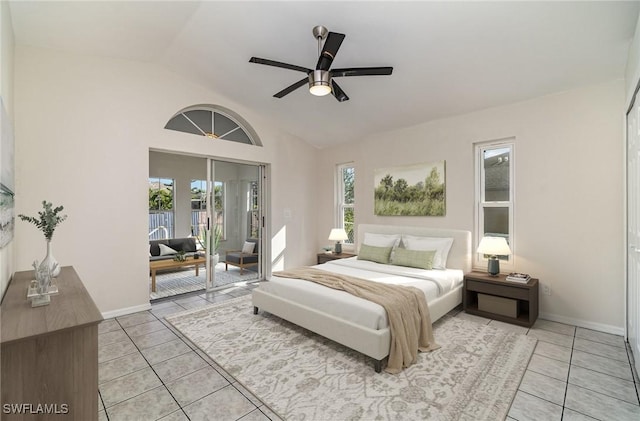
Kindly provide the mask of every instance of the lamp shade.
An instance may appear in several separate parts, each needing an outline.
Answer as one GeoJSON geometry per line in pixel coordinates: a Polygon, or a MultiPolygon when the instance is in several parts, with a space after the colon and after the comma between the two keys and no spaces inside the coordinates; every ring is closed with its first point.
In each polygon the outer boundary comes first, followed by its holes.
{"type": "Polygon", "coordinates": [[[341,228],[335,228],[331,230],[328,240],[335,241],[340,241],[347,240],[348,236],[345,230],[341,228]]]}
{"type": "Polygon", "coordinates": [[[483,237],[477,249],[477,253],[480,253],[493,256],[504,255],[510,255],[511,251],[507,242],[505,238],[499,237],[483,237]]]}

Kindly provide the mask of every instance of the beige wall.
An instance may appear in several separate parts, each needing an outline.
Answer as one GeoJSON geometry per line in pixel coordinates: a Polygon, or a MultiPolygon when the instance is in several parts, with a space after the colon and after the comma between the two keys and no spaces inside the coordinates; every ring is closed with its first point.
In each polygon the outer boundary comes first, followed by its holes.
{"type": "MultiPolygon", "coordinates": [[[[14,71],[13,67],[14,61],[14,38],[9,7],[8,2],[2,1],[0,4],[0,95],[2,99],[10,120],[13,124],[13,85],[14,71]]],[[[2,297],[11,278],[13,270],[14,240],[0,250],[0,297],[2,297]]]]}
{"type": "MultiPolygon", "coordinates": [[[[274,269],[313,262],[314,253],[323,245],[334,222],[333,171],[336,163],[355,161],[356,173],[357,223],[388,223],[473,229],[473,142],[512,137],[516,138],[516,269],[532,273],[552,288],[552,296],[541,296],[541,312],[552,319],[621,333],[624,322],[623,221],[622,117],[628,82],[618,81],[379,134],[355,144],[319,151],[281,131],[256,114],[202,86],[198,86],[154,66],[135,62],[69,55],[23,46],[15,48],[16,213],[36,213],[43,198],[64,205],[69,217],[54,236],[54,254],[63,265],[75,265],[102,312],[118,312],[148,304],[146,248],[147,226],[146,196],[149,148],[268,163],[271,177],[270,203],[271,223],[267,230],[272,240],[274,269]],[[447,216],[440,218],[377,217],[373,215],[373,170],[380,167],[441,160],[447,160],[447,216]],[[263,141],[264,149],[216,141],[161,129],[178,109],[200,103],[218,104],[235,110],[253,125],[263,141]]],[[[15,270],[27,270],[32,260],[45,256],[43,236],[34,227],[18,221],[14,244],[15,270]]],[[[3,2],[2,96],[7,96],[6,75],[11,69],[5,46],[5,6],[3,2]]],[[[1,253],[2,281],[6,283],[12,258],[1,253]]]]}
{"type": "MultiPolygon", "coordinates": [[[[316,194],[309,188],[316,180],[315,149],[301,140],[282,132],[258,115],[202,86],[195,85],[155,66],[131,61],[71,55],[17,45],[15,58],[16,170],[16,212],[32,214],[39,210],[43,198],[64,205],[69,218],[56,231],[53,241],[53,253],[61,265],[74,265],[100,310],[110,315],[148,306],[147,199],[150,149],[183,152],[203,156],[238,159],[269,164],[271,225],[267,229],[267,234],[276,238],[277,250],[273,258],[288,265],[310,264],[314,254],[315,218],[316,194]],[[219,104],[235,111],[250,123],[259,135],[265,147],[257,147],[211,139],[162,129],[167,120],[179,110],[191,104],[219,104]]],[[[39,231],[23,222],[16,226],[16,270],[28,269],[33,259],[41,259],[45,253],[44,241],[39,231]]]]}
{"type": "Polygon", "coordinates": [[[633,94],[640,78],[640,30],[640,16],[639,16],[634,37],[629,48],[629,52],[625,72],[625,88],[627,105],[629,104],[633,96],[633,94]]]}
{"type": "Polygon", "coordinates": [[[623,197],[624,171],[621,165],[625,84],[622,80],[572,91],[375,135],[358,143],[322,150],[317,184],[318,196],[327,199],[320,202],[318,212],[318,248],[327,244],[326,236],[334,222],[333,189],[335,164],[354,160],[356,171],[356,223],[415,225],[473,230],[474,182],[473,143],[515,137],[515,189],[516,270],[533,274],[552,289],[552,296],[541,295],[540,311],[546,318],[623,334],[624,325],[623,222],[623,197]],[[375,168],[446,160],[446,217],[381,217],[373,215],[373,177],[375,168]]]}

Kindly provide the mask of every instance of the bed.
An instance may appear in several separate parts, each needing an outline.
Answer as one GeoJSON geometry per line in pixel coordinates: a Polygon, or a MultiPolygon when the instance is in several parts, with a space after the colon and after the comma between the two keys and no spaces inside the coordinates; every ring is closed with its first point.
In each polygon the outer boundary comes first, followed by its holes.
{"type": "MultiPolygon", "coordinates": [[[[252,301],[255,314],[263,310],[330,339],[373,358],[376,372],[381,371],[383,361],[389,354],[391,338],[384,309],[379,305],[352,295],[303,280],[294,280],[272,276],[270,280],[262,283],[252,291],[252,301]]],[[[418,287],[425,293],[433,323],[462,302],[462,282],[464,274],[471,271],[471,235],[469,231],[419,227],[361,224],[358,228],[357,250],[362,251],[365,238],[370,242],[372,238],[395,236],[410,240],[419,240],[426,237],[434,239],[453,239],[446,260],[446,269],[427,270],[416,268],[377,263],[356,258],[336,260],[315,266],[319,269],[380,282],[418,287]]],[[[395,246],[405,248],[405,241],[400,240],[395,246]]]]}

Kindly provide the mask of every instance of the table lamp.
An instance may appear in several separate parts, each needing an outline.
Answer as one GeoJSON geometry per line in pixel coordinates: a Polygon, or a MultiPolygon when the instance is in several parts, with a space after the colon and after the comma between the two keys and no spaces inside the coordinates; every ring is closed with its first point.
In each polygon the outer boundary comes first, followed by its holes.
{"type": "Polygon", "coordinates": [[[328,239],[332,241],[336,241],[335,248],[335,253],[337,254],[341,254],[342,252],[342,246],[340,242],[340,241],[347,240],[348,236],[345,230],[341,228],[335,228],[331,230],[331,231],[328,239]]]}
{"type": "Polygon", "coordinates": [[[488,237],[483,237],[477,249],[477,253],[479,253],[490,256],[488,260],[488,273],[493,276],[496,276],[500,273],[499,260],[496,256],[506,255],[510,255],[511,251],[505,238],[499,237],[488,237]]]}

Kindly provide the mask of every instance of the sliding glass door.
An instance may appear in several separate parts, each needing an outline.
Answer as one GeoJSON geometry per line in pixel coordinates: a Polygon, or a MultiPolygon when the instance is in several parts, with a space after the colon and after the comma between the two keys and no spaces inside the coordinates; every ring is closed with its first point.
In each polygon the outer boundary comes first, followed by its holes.
{"type": "Polygon", "coordinates": [[[263,269],[264,249],[263,242],[264,214],[264,165],[257,165],[223,161],[207,158],[206,220],[207,259],[206,266],[206,290],[210,291],[226,287],[234,282],[254,282],[263,278],[263,269]]]}
{"type": "Polygon", "coordinates": [[[263,278],[264,268],[264,177],[265,167],[259,164],[218,160],[212,158],[160,151],[149,151],[149,209],[148,213],[149,231],[150,299],[157,299],[204,289],[209,291],[228,287],[239,282],[254,282],[263,278]],[[151,266],[159,266],[154,261],[164,262],[156,277],[151,274],[151,266]],[[171,255],[186,252],[186,261],[171,255]],[[204,258],[195,262],[191,261],[191,253],[204,258]],[[167,247],[161,248],[160,243],[167,247]]]}
{"type": "Polygon", "coordinates": [[[219,256],[217,253],[217,240],[214,235],[218,232],[218,228],[215,223],[216,219],[216,213],[214,207],[215,182],[214,178],[215,170],[215,161],[207,157],[206,202],[206,221],[205,234],[206,266],[206,278],[205,289],[209,291],[213,290],[215,286],[215,268],[219,260],[219,256]]]}

